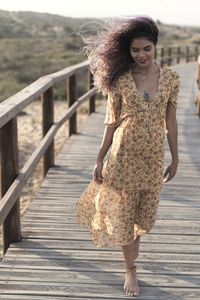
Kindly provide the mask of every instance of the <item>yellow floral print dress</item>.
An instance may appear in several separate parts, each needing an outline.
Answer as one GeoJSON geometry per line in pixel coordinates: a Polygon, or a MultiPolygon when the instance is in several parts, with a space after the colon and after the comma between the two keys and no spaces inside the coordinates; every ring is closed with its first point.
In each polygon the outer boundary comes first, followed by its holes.
{"type": "Polygon", "coordinates": [[[156,220],[156,216],[160,198],[160,192],[162,187],[164,164],[165,122],[166,109],[169,101],[177,108],[177,101],[180,81],[178,73],[168,68],[160,68],[158,87],[156,95],[152,100],[146,101],[141,97],[137,89],[130,70],[120,77],[107,98],[107,107],[104,125],[117,127],[113,136],[113,140],[108,158],[104,163],[102,172],[103,178],[103,184],[97,184],[93,178],[76,203],[76,213],[77,223],[88,228],[93,238],[94,245],[98,247],[111,247],[117,245],[125,245],[130,243],[138,237],[150,231],[156,220]]]}

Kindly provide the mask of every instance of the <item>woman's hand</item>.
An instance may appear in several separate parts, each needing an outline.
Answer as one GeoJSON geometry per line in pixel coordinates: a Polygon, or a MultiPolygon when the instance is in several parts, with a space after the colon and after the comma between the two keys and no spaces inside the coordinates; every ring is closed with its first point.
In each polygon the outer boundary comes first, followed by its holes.
{"type": "Polygon", "coordinates": [[[94,167],[93,172],[93,180],[98,184],[102,184],[103,180],[102,172],[103,166],[103,161],[97,161],[94,167]]]}
{"type": "Polygon", "coordinates": [[[167,167],[165,172],[164,175],[163,183],[165,183],[171,180],[176,174],[178,166],[178,161],[174,161],[176,162],[173,162],[167,167]]]}

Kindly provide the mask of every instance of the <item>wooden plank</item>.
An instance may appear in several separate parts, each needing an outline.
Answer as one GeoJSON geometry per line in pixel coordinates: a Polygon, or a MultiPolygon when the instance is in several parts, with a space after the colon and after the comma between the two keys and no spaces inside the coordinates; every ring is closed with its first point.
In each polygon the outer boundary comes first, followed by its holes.
{"type": "MultiPolygon", "coordinates": [[[[141,239],[141,249],[142,249],[150,244],[183,244],[184,246],[188,244],[191,245],[199,245],[199,241],[196,237],[195,235],[170,235],[154,234],[151,232],[145,236],[141,239]]],[[[12,243],[9,248],[9,249],[16,248],[24,248],[22,249],[31,248],[56,248],[61,249],[76,248],[75,245],[77,246],[76,239],[56,240],[52,239],[40,239],[38,244],[34,239],[27,238],[29,239],[23,239],[20,243],[12,243]]],[[[90,249],[96,249],[96,247],[90,243],[87,243],[87,240],[85,241],[79,239],[78,241],[79,249],[85,248],[90,249]]],[[[112,247],[113,248],[109,248],[113,251],[118,251],[116,248],[112,247]]],[[[108,248],[103,248],[100,249],[107,249],[108,251],[108,248]]]]}
{"type": "MultiPolygon", "coordinates": [[[[89,285],[101,283],[103,285],[109,282],[110,286],[116,284],[116,279],[118,276],[118,284],[121,284],[123,281],[119,279],[124,277],[125,271],[123,274],[119,273],[115,273],[87,271],[83,272],[73,271],[68,270],[67,274],[65,271],[55,271],[55,270],[51,272],[38,270],[33,272],[23,272],[22,270],[18,270],[18,272],[7,273],[0,274],[0,284],[9,280],[13,282],[19,283],[23,282],[35,285],[37,283],[43,283],[43,285],[48,284],[52,285],[52,276],[55,276],[54,280],[53,285],[57,286],[61,283],[64,284],[64,283],[73,285],[75,283],[89,285]]],[[[185,282],[188,281],[188,288],[197,288],[200,281],[200,275],[189,274],[176,274],[178,273],[170,274],[154,274],[152,277],[152,273],[147,274],[143,273],[142,276],[144,283],[141,284],[142,287],[150,285],[153,286],[158,286],[165,287],[169,286],[169,283],[173,282],[173,286],[183,288],[185,287],[185,282]]],[[[138,270],[138,276],[140,279],[140,273],[138,270]]]]}
{"type": "MultiPolygon", "coordinates": [[[[75,270],[80,272],[85,271],[91,271],[96,272],[100,271],[116,272],[125,272],[124,262],[120,261],[116,261],[114,262],[110,261],[94,260],[86,259],[83,261],[79,260],[79,261],[73,259],[69,260],[51,260],[55,263],[53,265],[48,259],[44,260],[32,260],[30,266],[30,261],[26,260],[24,261],[20,261],[12,259],[6,259],[1,267],[2,271],[4,269],[8,270],[9,269],[12,274],[13,266],[15,266],[17,270],[47,270],[51,271],[58,270],[56,271],[62,270],[66,272],[70,270],[75,270]]],[[[145,273],[152,272],[155,274],[161,274],[159,273],[168,274],[173,274],[177,270],[180,274],[184,274],[189,272],[193,272],[198,275],[198,270],[200,269],[200,265],[199,263],[184,261],[185,262],[167,261],[141,261],[137,261],[138,271],[141,273],[145,273]]]]}
{"type": "MultiPolygon", "coordinates": [[[[51,251],[46,254],[42,253],[33,252],[33,254],[24,255],[20,254],[18,258],[16,263],[23,262],[23,265],[27,260],[27,263],[30,263],[30,258],[32,263],[41,262],[45,262],[45,260],[48,260],[50,265],[52,263],[51,260],[58,260],[60,263],[60,260],[69,260],[73,259],[78,261],[79,260],[89,260],[94,261],[99,260],[104,261],[122,261],[123,257],[121,252],[115,252],[114,258],[108,250],[107,252],[102,250],[100,251],[93,251],[84,249],[83,251],[74,249],[70,249],[67,251],[63,250],[64,254],[60,253],[57,251],[51,251]]],[[[156,253],[146,252],[141,251],[138,262],[149,261],[154,261],[158,263],[161,262],[166,262],[170,261],[182,263],[183,259],[185,263],[196,263],[200,264],[200,254],[194,253],[179,253],[181,252],[176,253],[168,252],[170,253],[165,252],[161,253],[161,252],[156,253]]],[[[15,260],[16,254],[12,257],[8,255],[2,262],[2,263],[10,261],[15,260]]]]}
{"type": "MultiPolygon", "coordinates": [[[[96,299],[104,297],[108,299],[115,299],[120,296],[122,300],[127,298],[122,289],[122,284],[118,283],[114,285],[108,284],[105,285],[101,284],[95,284],[89,285],[81,284],[62,283],[55,285],[51,283],[45,284],[41,282],[32,283],[28,283],[24,281],[19,282],[12,282],[9,287],[9,294],[13,293],[19,296],[27,294],[43,296],[62,296],[69,297],[73,296],[80,297],[88,299],[96,299]]],[[[199,293],[198,288],[180,288],[175,286],[171,283],[171,287],[162,287],[162,289],[158,286],[142,286],[142,299],[160,299],[160,297],[166,297],[163,299],[172,299],[176,300],[181,299],[198,299],[199,293]]],[[[6,288],[7,282],[0,282],[0,290],[1,294],[7,294],[6,288]]],[[[155,285],[158,283],[155,281],[155,285]]],[[[142,285],[142,283],[139,284],[142,285]]]]}
{"type": "MultiPolygon", "coordinates": [[[[50,232],[49,231],[48,236],[46,232],[42,233],[38,232],[39,231],[32,229],[34,230],[29,230],[23,231],[23,237],[36,238],[55,238],[57,237],[59,239],[74,238],[73,237],[77,239],[80,238],[80,239],[89,234],[90,233],[83,231],[79,230],[75,231],[77,232],[76,238],[74,235],[76,234],[71,231],[63,230],[64,231],[50,232]]],[[[153,232],[155,233],[162,234],[171,234],[173,235],[175,231],[177,233],[174,235],[183,235],[181,234],[190,235],[192,231],[193,236],[194,235],[199,236],[199,233],[200,229],[198,228],[192,228],[192,229],[185,227],[180,228],[174,227],[175,228],[157,227],[159,226],[155,227],[153,232]]]]}
{"type": "Polygon", "coordinates": [[[40,78],[23,89],[21,91],[2,102],[0,106],[0,128],[6,124],[6,123],[12,119],[21,111],[27,106],[34,100],[38,98],[42,93],[44,91],[49,88],[52,84],[52,79],[44,76],[40,78]]]}
{"type": "MultiPolygon", "coordinates": [[[[33,228],[39,230],[45,230],[49,228],[49,229],[56,230],[67,230],[80,229],[80,225],[76,223],[76,221],[75,217],[72,217],[67,215],[66,218],[66,222],[62,221],[61,221],[56,224],[51,224],[47,222],[46,223],[38,222],[32,225],[30,224],[32,223],[24,222],[23,225],[23,229],[30,230],[33,228]]],[[[168,226],[172,227],[180,225],[179,224],[181,219],[181,227],[185,227],[190,226],[188,227],[192,228],[196,227],[199,228],[200,224],[199,220],[194,220],[196,219],[190,220],[186,220],[180,218],[175,220],[171,219],[159,219],[156,221],[156,225],[153,225],[155,229],[155,226],[168,226]]],[[[200,242],[200,237],[199,239],[199,244],[200,242]]]]}
{"type": "MultiPolygon", "coordinates": [[[[42,129],[43,137],[45,137],[45,136],[53,124],[54,122],[54,104],[53,87],[51,87],[43,93],[41,97],[42,105],[42,129]]],[[[51,144],[50,144],[43,157],[43,177],[45,177],[47,172],[50,167],[54,165],[54,139],[53,139],[51,144]]]]}
{"type": "MultiPolygon", "coordinates": [[[[166,253],[166,252],[171,253],[180,253],[184,251],[185,254],[198,254],[199,252],[200,245],[199,244],[195,245],[194,244],[191,250],[191,244],[185,244],[183,247],[183,244],[159,243],[146,243],[145,245],[141,244],[140,249],[140,253],[144,253],[143,247],[144,248],[145,246],[145,252],[149,252],[166,253]]],[[[36,255],[40,255],[42,256],[51,254],[55,249],[48,249],[44,248],[42,249],[38,249],[34,248],[18,248],[12,249],[12,251],[7,253],[7,257],[18,255],[32,255],[33,251],[36,255]]],[[[56,253],[58,253],[64,255],[68,255],[69,248],[70,249],[76,249],[77,245],[75,242],[73,243],[69,241],[70,247],[68,245],[68,249],[57,249],[56,253]]],[[[85,248],[88,247],[86,243],[85,244],[81,243],[85,246],[82,250],[81,247],[77,251],[86,251],[88,250],[93,252],[98,251],[94,248],[89,248],[91,249],[85,248]]],[[[121,249],[114,249],[112,250],[116,253],[120,250],[121,252],[121,249]]],[[[81,245],[80,241],[79,243],[80,247],[81,245]]],[[[77,250],[72,250],[75,251],[77,250]]],[[[101,252],[102,254],[102,249],[101,252]]],[[[110,256],[110,251],[109,254],[110,256]]]]}
{"type": "MultiPolygon", "coordinates": [[[[1,162],[0,177],[1,186],[0,188],[1,194],[0,209],[4,201],[3,199],[16,177],[18,173],[18,145],[17,124],[17,120],[18,119],[14,118],[11,120],[0,129],[0,138],[1,142],[0,147],[0,157],[1,162]]],[[[3,224],[2,228],[3,240],[3,253],[5,253],[10,244],[10,243],[18,241],[21,239],[21,231],[20,208],[20,203],[19,198],[15,197],[15,202],[7,204],[7,208],[5,213],[0,212],[0,224],[3,224]]]]}
{"type": "MultiPolygon", "coordinates": [[[[27,295],[20,295],[20,300],[44,300],[44,296],[34,295],[29,295],[25,294],[27,295]]],[[[1,295],[0,294],[0,299],[7,300],[11,300],[16,299],[14,300],[19,300],[18,296],[6,293],[7,294],[1,295]]],[[[63,296],[45,296],[45,300],[63,300],[63,296]]],[[[70,300],[79,300],[82,298],[78,297],[70,297],[70,300]]],[[[116,298],[116,300],[121,300],[121,298],[116,298]]],[[[98,298],[104,300],[104,299],[108,299],[106,298],[98,298]]]]}
{"type": "MultiPolygon", "coordinates": [[[[94,272],[99,278],[103,274],[107,277],[114,273],[115,275],[119,274],[120,275],[126,273],[123,265],[118,263],[114,264],[102,264],[102,268],[98,265],[93,266],[88,264],[77,265],[72,263],[73,264],[64,268],[57,266],[56,268],[52,267],[42,269],[44,267],[39,265],[37,269],[35,268],[33,273],[32,269],[22,265],[22,264],[16,269],[12,269],[8,266],[3,265],[1,269],[0,278],[3,280],[8,280],[7,278],[18,280],[23,280],[23,275],[25,280],[31,281],[31,279],[35,281],[40,277],[43,278],[43,281],[48,281],[51,279],[53,272],[56,279],[54,280],[59,281],[63,276],[63,279],[71,280],[74,274],[81,276],[85,274],[89,275],[94,272]],[[21,275],[21,279],[19,278],[21,275]]],[[[137,261],[137,271],[140,277],[144,275],[150,277],[154,272],[156,276],[160,274],[163,275],[177,275],[178,277],[184,275],[193,275],[198,278],[200,275],[200,270],[198,264],[191,267],[190,264],[161,264],[159,269],[156,263],[150,263],[148,264],[144,262],[139,264],[137,261]]],[[[83,280],[86,280],[85,275],[83,280]]]]}

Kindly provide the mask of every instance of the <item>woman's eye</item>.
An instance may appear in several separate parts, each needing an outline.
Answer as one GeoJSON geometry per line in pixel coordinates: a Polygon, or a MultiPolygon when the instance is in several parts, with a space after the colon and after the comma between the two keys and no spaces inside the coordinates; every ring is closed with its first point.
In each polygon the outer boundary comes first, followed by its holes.
{"type": "MultiPolygon", "coordinates": [[[[139,52],[139,49],[136,49],[132,48],[131,51],[135,53],[139,52]]],[[[147,52],[151,50],[151,48],[144,48],[144,52],[145,51],[147,52]]]]}

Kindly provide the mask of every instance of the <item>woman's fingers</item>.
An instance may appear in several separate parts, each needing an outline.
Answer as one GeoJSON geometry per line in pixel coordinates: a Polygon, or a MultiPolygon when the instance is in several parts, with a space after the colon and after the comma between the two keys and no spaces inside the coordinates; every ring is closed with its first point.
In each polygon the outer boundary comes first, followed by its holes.
{"type": "Polygon", "coordinates": [[[168,166],[165,172],[163,178],[164,176],[163,180],[163,184],[164,183],[168,181],[169,172],[169,168],[168,166]]]}
{"type": "Polygon", "coordinates": [[[96,173],[97,175],[97,179],[98,183],[102,184],[101,183],[103,182],[103,178],[101,172],[103,170],[99,170],[97,167],[96,173]]]}
{"type": "Polygon", "coordinates": [[[102,180],[103,179],[102,174],[102,170],[98,170],[97,168],[97,172],[98,180],[102,180]]]}
{"type": "Polygon", "coordinates": [[[101,169],[100,171],[96,166],[94,169],[93,175],[93,179],[94,179],[96,183],[101,184],[103,182],[103,178],[101,173],[101,169]]]}
{"type": "Polygon", "coordinates": [[[169,181],[175,176],[176,172],[170,165],[169,168],[168,166],[164,174],[163,184],[164,183],[165,183],[169,181]]]}

